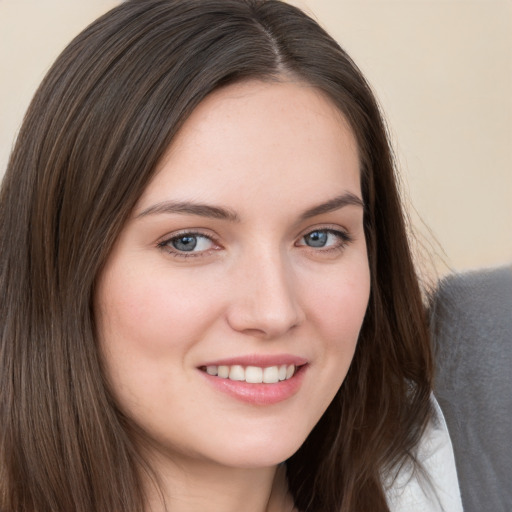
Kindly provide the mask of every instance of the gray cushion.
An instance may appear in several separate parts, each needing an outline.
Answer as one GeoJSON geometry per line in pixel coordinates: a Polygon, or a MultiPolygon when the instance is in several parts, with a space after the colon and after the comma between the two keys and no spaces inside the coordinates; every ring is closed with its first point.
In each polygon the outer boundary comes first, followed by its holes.
{"type": "Polygon", "coordinates": [[[453,445],[463,504],[465,512],[512,512],[512,267],[508,267],[451,276],[442,281],[434,298],[432,313],[437,375],[435,381],[435,394],[444,413],[453,445]]]}

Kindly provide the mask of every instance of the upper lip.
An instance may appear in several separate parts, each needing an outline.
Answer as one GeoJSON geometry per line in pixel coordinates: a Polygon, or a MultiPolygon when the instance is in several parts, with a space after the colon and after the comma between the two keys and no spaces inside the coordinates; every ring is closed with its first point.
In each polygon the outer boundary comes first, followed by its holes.
{"type": "Polygon", "coordinates": [[[299,356],[288,354],[278,354],[274,355],[268,354],[249,354],[251,355],[238,356],[210,361],[208,361],[200,366],[229,366],[238,365],[246,367],[248,366],[267,367],[285,365],[290,365],[301,366],[307,364],[308,361],[304,358],[299,356]]]}

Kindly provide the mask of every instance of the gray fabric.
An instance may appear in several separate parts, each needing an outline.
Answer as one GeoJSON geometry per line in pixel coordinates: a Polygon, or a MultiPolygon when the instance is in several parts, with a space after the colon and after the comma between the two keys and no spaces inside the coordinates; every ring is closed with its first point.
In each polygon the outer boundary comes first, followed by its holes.
{"type": "Polygon", "coordinates": [[[444,413],[453,445],[463,504],[465,512],[512,512],[512,267],[507,267],[452,276],[442,281],[434,300],[432,312],[436,365],[435,394],[444,413]]]}

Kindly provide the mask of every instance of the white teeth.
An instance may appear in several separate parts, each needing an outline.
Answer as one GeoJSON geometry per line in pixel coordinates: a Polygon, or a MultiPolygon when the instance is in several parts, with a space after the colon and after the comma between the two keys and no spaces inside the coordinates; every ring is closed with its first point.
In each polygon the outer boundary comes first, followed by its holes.
{"type": "Polygon", "coordinates": [[[245,381],[249,383],[262,383],[263,381],[263,372],[262,368],[258,367],[250,366],[245,369],[245,381]]]}
{"type": "Polygon", "coordinates": [[[230,367],[228,366],[218,366],[218,368],[217,375],[222,378],[228,378],[229,376],[230,367]]]}
{"type": "Polygon", "coordinates": [[[239,381],[244,381],[245,379],[245,372],[243,367],[239,365],[232,365],[229,371],[229,378],[230,380],[239,381]]]}
{"type": "Polygon", "coordinates": [[[205,368],[207,374],[214,376],[235,381],[244,381],[251,384],[264,383],[271,384],[290,379],[295,373],[296,369],[295,365],[285,365],[266,367],[265,368],[253,366],[244,367],[240,365],[234,365],[230,366],[222,365],[218,366],[210,365],[205,368]]]}
{"type": "Polygon", "coordinates": [[[263,370],[262,372],[263,382],[266,383],[274,383],[279,382],[279,370],[277,366],[271,366],[273,367],[268,367],[263,370]]]}

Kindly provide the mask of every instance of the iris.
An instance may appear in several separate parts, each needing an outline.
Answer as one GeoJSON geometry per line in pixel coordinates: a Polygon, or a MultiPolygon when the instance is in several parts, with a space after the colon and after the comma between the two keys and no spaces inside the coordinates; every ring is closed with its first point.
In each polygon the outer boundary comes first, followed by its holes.
{"type": "Polygon", "coordinates": [[[172,244],[175,249],[181,251],[193,251],[197,245],[197,236],[185,235],[179,237],[172,240],[172,244]]]}
{"type": "Polygon", "coordinates": [[[328,238],[328,233],[325,231],[314,231],[304,236],[304,240],[307,245],[313,247],[323,247],[326,245],[328,238]]]}

